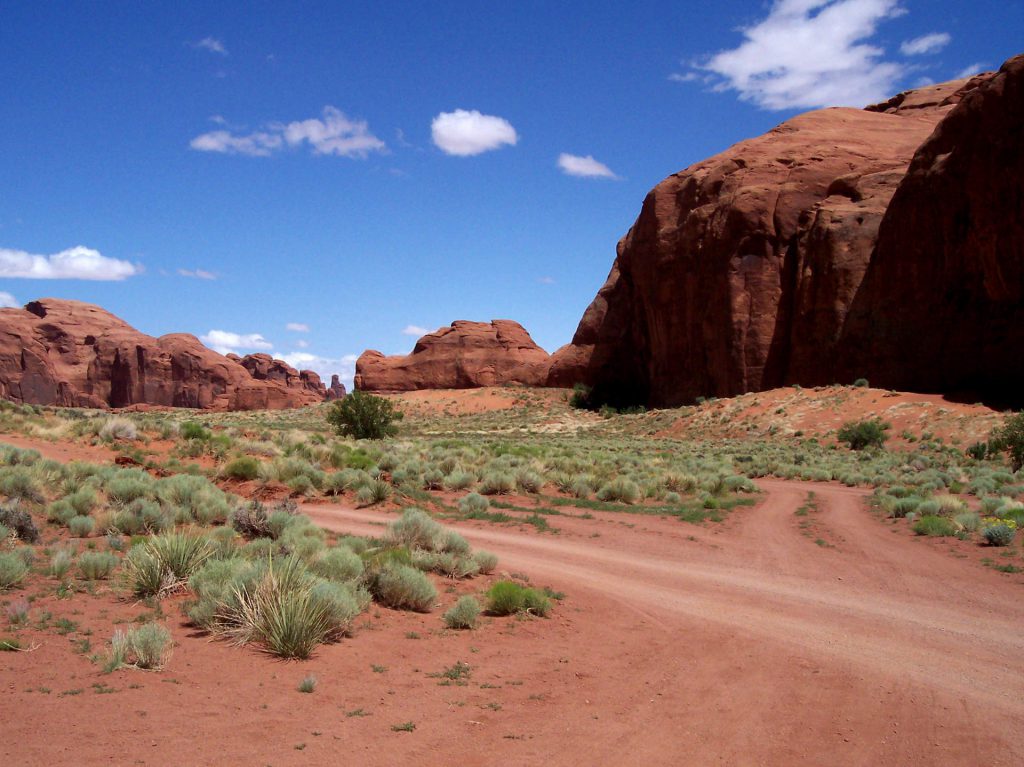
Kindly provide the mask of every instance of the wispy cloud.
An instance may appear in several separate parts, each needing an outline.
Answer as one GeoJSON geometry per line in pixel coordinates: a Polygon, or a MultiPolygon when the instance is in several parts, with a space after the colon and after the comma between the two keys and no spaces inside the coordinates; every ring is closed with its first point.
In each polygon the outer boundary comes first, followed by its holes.
{"type": "Polygon", "coordinates": [[[224,56],[229,56],[228,52],[223,42],[216,38],[209,36],[190,44],[194,48],[204,50],[224,56]]]}
{"type": "Polygon", "coordinates": [[[937,53],[947,46],[953,38],[944,32],[933,32],[928,35],[922,35],[911,40],[904,40],[900,47],[900,52],[905,56],[924,56],[930,53],[937,53]]]}
{"type": "Polygon", "coordinates": [[[287,147],[296,148],[307,144],[315,155],[331,155],[363,159],[373,152],[384,152],[387,148],[385,143],[370,132],[366,121],[350,119],[334,106],[325,106],[321,117],[286,123],[272,123],[256,131],[244,133],[227,130],[216,130],[199,135],[191,140],[190,148],[201,151],[252,156],[268,156],[287,147]]]}
{"type": "Polygon", "coordinates": [[[416,337],[421,337],[430,333],[431,331],[423,327],[410,324],[405,327],[402,331],[403,334],[416,337]]]}
{"type": "Polygon", "coordinates": [[[567,175],[586,178],[605,178],[616,179],[617,177],[608,166],[598,161],[592,156],[580,156],[563,153],[558,156],[557,166],[567,175]]]}
{"type": "Polygon", "coordinates": [[[542,276],[537,278],[537,282],[544,285],[552,285],[556,283],[555,279],[550,276],[542,276]]]}
{"type": "Polygon", "coordinates": [[[301,332],[303,333],[311,331],[309,325],[305,323],[291,322],[286,324],[286,329],[293,332],[301,332]]]}
{"type": "Polygon", "coordinates": [[[308,348],[310,344],[307,340],[303,339],[299,339],[295,341],[295,345],[300,348],[308,348]]]}
{"type": "Polygon", "coordinates": [[[217,280],[217,274],[202,269],[188,270],[189,269],[177,268],[177,274],[182,277],[209,280],[217,280]]]}
{"type": "Polygon", "coordinates": [[[73,279],[97,281],[120,281],[143,272],[141,266],[122,260],[104,256],[98,251],[82,246],[78,246],[50,255],[32,254],[25,251],[0,248],[0,277],[9,278],[44,279],[73,279]]]}
{"type": "Polygon", "coordinates": [[[0,292],[0,308],[20,308],[21,305],[10,292],[0,292]]]}
{"type": "Polygon", "coordinates": [[[841,105],[860,106],[889,96],[906,70],[903,64],[885,60],[883,48],[868,42],[875,34],[879,24],[905,13],[898,0],[775,0],[766,19],[742,30],[744,41],[734,49],[719,52],[697,67],[698,71],[712,74],[715,90],[735,90],[742,99],[771,110],[841,105]]]}
{"type": "Polygon", "coordinates": [[[976,62],[963,69],[957,74],[955,79],[963,79],[980,73],[986,70],[988,66],[985,62],[976,62]]]}
{"type": "Polygon", "coordinates": [[[458,109],[453,112],[442,112],[433,119],[431,128],[433,143],[447,154],[457,156],[472,156],[518,143],[518,136],[512,125],[504,118],[491,115],[485,115],[475,110],[470,111],[458,109]]]}
{"type": "Polygon", "coordinates": [[[203,335],[199,339],[208,347],[221,354],[227,354],[232,352],[256,350],[261,351],[269,350],[273,348],[271,343],[258,333],[244,334],[214,329],[203,335]]]}

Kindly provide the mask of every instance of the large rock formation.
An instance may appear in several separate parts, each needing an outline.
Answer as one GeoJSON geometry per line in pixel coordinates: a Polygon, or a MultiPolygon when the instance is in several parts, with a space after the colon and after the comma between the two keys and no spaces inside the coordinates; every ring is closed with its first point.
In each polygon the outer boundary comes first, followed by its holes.
{"type": "Polygon", "coordinates": [[[342,399],[347,395],[346,387],[341,382],[338,374],[332,374],[331,383],[326,392],[326,399],[328,402],[342,399]]]}
{"type": "MultiPolygon", "coordinates": [[[[1021,245],[1020,92],[1007,84],[1019,76],[1021,58],[1010,61],[998,77],[989,74],[908,92],[865,110],[837,108],[809,112],[666,179],[647,196],[637,222],[620,242],[610,275],[582,319],[572,342],[554,354],[547,383],[560,387],[583,381],[595,387],[596,399],[615,403],[681,404],[701,395],[726,396],[798,382],[812,385],[866,374],[875,383],[940,381],[924,368],[904,376],[902,357],[920,334],[930,335],[926,347],[944,351],[942,335],[927,327],[927,316],[936,310],[953,319],[964,302],[971,303],[973,327],[960,329],[965,339],[988,331],[980,320],[996,294],[1007,308],[998,321],[1011,325],[1020,308],[1021,245]],[[956,286],[972,296],[950,306],[946,286],[956,286]],[[919,321],[903,325],[903,311],[913,311],[919,321]],[[984,269],[966,265],[973,258],[992,263],[984,269]],[[878,343],[892,350],[870,361],[878,343]],[[1014,262],[1009,275],[1001,259],[1014,262]],[[862,290],[870,263],[873,273],[862,290]],[[871,263],[878,242],[878,264],[871,263]]],[[[920,349],[920,365],[938,364],[920,349]]],[[[996,347],[1010,337],[1005,333],[992,341],[996,347]]]]}
{"type": "Polygon", "coordinates": [[[207,348],[190,334],[171,334],[156,338],[147,336],[98,306],[71,300],[43,299],[27,304],[24,309],[0,309],[0,397],[24,403],[92,407],[121,407],[140,404],[231,410],[297,407],[323,401],[326,389],[312,370],[299,372],[264,355],[230,359],[207,348]]]}
{"type": "Polygon", "coordinates": [[[388,357],[375,350],[367,350],[357,359],[354,384],[358,391],[401,391],[442,388],[467,388],[507,384],[544,385],[550,356],[536,344],[522,326],[511,320],[495,320],[489,323],[459,321],[420,338],[410,355],[388,357]]]}
{"type": "Polygon", "coordinates": [[[971,392],[998,397],[1019,405],[1024,397],[1024,215],[1024,55],[1008,61],[997,74],[962,100],[917,152],[881,223],[877,246],[862,285],[852,305],[837,357],[837,368],[846,380],[864,370],[873,384],[910,390],[971,392]]]}

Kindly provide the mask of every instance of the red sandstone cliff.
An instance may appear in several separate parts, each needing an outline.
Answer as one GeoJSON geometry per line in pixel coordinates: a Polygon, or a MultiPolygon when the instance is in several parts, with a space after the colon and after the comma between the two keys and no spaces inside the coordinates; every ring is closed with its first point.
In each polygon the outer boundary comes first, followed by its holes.
{"type": "Polygon", "coordinates": [[[410,355],[388,357],[375,350],[367,350],[357,359],[354,386],[359,391],[397,391],[442,388],[468,388],[512,383],[533,386],[543,385],[547,372],[549,354],[535,344],[525,329],[517,323],[509,320],[495,320],[490,323],[459,321],[420,338],[410,355]]]}
{"type": "Polygon", "coordinates": [[[296,407],[323,401],[326,389],[312,370],[299,372],[262,354],[236,361],[204,347],[194,335],[172,334],[153,339],[97,306],[72,300],[43,299],[27,304],[24,309],[0,309],[0,397],[24,403],[92,407],[120,407],[141,404],[232,410],[296,407]]]}

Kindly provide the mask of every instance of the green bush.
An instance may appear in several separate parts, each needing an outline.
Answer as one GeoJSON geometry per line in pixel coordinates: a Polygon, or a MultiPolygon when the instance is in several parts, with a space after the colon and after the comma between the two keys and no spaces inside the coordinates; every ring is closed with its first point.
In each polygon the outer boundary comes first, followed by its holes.
{"type": "Polygon", "coordinates": [[[214,548],[206,538],[182,533],[166,533],[152,538],[147,542],[134,547],[127,556],[124,563],[135,594],[139,596],[158,596],[186,582],[214,553],[214,548]]]}
{"type": "Polygon", "coordinates": [[[30,570],[23,557],[19,555],[16,551],[8,551],[6,552],[0,552],[0,590],[11,588],[21,582],[30,570]]]}
{"type": "Polygon", "coordinates": [[[634,504],[640,497],[640,488],[636,483],[623,477],[619,477],[603,485],[597,494],[598,499],[602,501],[608,501],[621,502],[627,504],[634,504]]]}
{"type": "Polygon", "coordinates": [[[27,510],[19,508],[17,502],[12,502],[5,505],[0,505],[0,525],[14,532],[19,539],[26,543],[36,543],[39,539],[39,531],[33,519],[27,510]]]}
{"type": "Polygon", "coordinates": [[[837,433],[838,441],[847,443],[852,450],[860,450],[872,447],[882,447],[888,438],[886,431],[891,427],[880,419],[876,418],[844,423],[837,433]]]}
{"type": "Polygon", "coordinates": [[[323,553],[311,566],[312,571],[318,575],[331,581],[348,582],[357,580],[363,573],[364,569],[363,562],[360,556],[350,549],[344,546],[338,546],[323,553]]]}
{"type": "Polygon", "coordinates": [[[990,439],[991,452],[1004,452],[1008,454],[1014,471],[1019,471],[1024,465],[1024,411],[1008,417],[1003,424],[992,432],[990,439]]]}
{"type": "Polygon", "coordinates": [[[160,623],[148,623],[126,632],[116,631],[111,641],[111,647],[105,667],[108,672],[124,667],[131,667],[143,669],[161,669],[169,659],[172,646],[171,633],[160,623]]]}
{"type": "Polygon", "coordinates": [[[390,564],[385,566],[374,576],[369,588],[377,601],[386,606],[399,609],[406,609],[422,612],[429,612],[437,596],[436,590],[428,578],[421,572],[413,567],[401,564],[390,564]]]}
{"type": "Polygon", "coordinates": [[[58,549],[51,557],[49,568],[49,574],[54,577],[62,580],[70,570],[74,562],[74,554],[73,550],[67,549],[58,549]]]}
{"type": "Polygon", "coordinates": [[[100,580],[108,578],[119,562],[118,557],[108,552],[85,552],[79,557],[78,566],[83,577],[88,580],[100,580]]]}
{"type": "Polygon", "coordinates": [[[444,531],[443,527],[425,512],[416,508],[408,508],[403,513],[402,517],[391,524],[388,529],[387,538],[390,545],[405,546],[410,549],[424,549],[430,551],[434,550],[436,541],[444,531]]]}
{"type": "Polygon", "coordinates": [[[248,456],[241,456],[233,460],[224,466],[221,472],[222,476],[229,478],[246,481],[258,479],[260,471],[260,462],[255,458],[248,456]]]}
{"type": "Polygon", "coordinates": [[[91,517],[85,516],[73,516],[68,523],[68,529],[73,537],[81,538],[88,537],[93,531],[95,527],[95,522],[91,517]]]}
{"type": "Polygon", "coordinates": [[[519,613],[530,613],[543,617],[547,615],[552,607],[550,601],[544,593],[535,589],[526,587],[511,581],[499,581],[490,588],[487,593],[488,604],[487,609],[489,613],[499,616],[509,615],[519,613]]]}
{"type": "Polygon", "coordinates": [[[515,479],[509,474],[502,472],[489,472],[483,478],[480,485],[479,493],[483,495],[490,495],[511,494],[516,488],[515,479]]]}
{"type": "Polygon", "coordinates": [[[478,514],[486,511],[490,506],[489,500],[485,497],[477,493],[470,493],[458,501],[459,511],[463,514],[478,514]]]}
{"type": "Polygon", "coordinates": [[[958,529],[956,524],[948,518],[938,516],[928,515],[922,517],[913,524],[912,529],[915,534],[925,536],[932,536],[939,537],[952,536],[956,534],[958,529]]]}
{"type": "Polygon", "coordinates": [[[332,403],[327,415],[327,420],[340,436],[350,436],[356,439],[381,439],[397,434],[397,422],[403,418],[403,413],[397,411],[389,400],[359,391],[355,391],[345,397],[332,403]]]}
{"type": "Polygon", "coordinates": [[[993,546],[1002,547],[1009,546],[1013,541],[1015,537],[1015,529],[1006,523],[1000,523],[987,526],[982,530],[982,536],[989,545],[993,546]]]}
{"type": "Polygon", "coordinates": [[[475,629],[481,610],[479,602],[473,596],[462,596],[455,605],[443,614],[443,620],[446,627],[453,629],[475,629]]]}

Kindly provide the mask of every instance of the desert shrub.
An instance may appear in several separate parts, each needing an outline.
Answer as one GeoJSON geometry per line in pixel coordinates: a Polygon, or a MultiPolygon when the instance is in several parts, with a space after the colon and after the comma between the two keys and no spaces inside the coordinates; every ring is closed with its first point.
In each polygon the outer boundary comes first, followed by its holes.
{"type": "Polygon", "coordinates": [[[88,537],[93,531],[95,527],[95,520],[90,517],[78,515],[71,518],[68,523],[68,528],[72,536],[81,538],[88,537]]]}
{"type": "Polygon", "coordinates": [[[375,505],[385,501],[392,495],[392,487],[386,482],[375,478],[357,492],[357,501],[362,505],[375,505]]]}
{"type": "Polygon", "coordinates": [[[939,515],[941,512],[941,507],[939,503],[933,499],[922,500],[917,506],[916,510],[919,515],[939,515]]]}
{"type": "Polygon", "coordinates": [[[946,517],[928,515],[922,517],[913,524],[912,529],[916,535],[942,537],[955,535],[957,531],[957,527],[955,523],[946,517]]]}
{"type": "Polygon", "coordinates": [[[120,439],[132,441],[138,439],[137,429],[135,423],[128,419],[120,417],[112,417],[105,420],[98,432],[98,436],[104,440],[111,440],[120,439]]]}
{"type": "Polygon", "coordinates": [[[119,562],[118,557],[108,552],[85,552],[79,557],[78,564],[79,570],[84,578],[88,580],[100,580],[108,578],[119,562]]]}
{"type": "Polygon", "coordinates": [[[360,614],[362,608],[351,590],[346,584],[324,580],[320,580],[312,586],[311,597],[313,602],[323,607],[327,615],[331,628],[325,639],[335,639],[349,634],[356,617],[360,614]]]}
{"type": "Polygon", "coordinates": [[[374,576],[370,585],[370,590],[376,600],[386,606],[399,609],[406,609],[421,612],[429,612],[437,596],[436,590],[428,578],[420,571],[410,566],[401,564],[389,564],[380,569],[374,576]]]}
{"type": "Polygon", "coordinates": [[[128,631],[116,631],[111,641],[111,646],[104,669],[109,672],[124,667],[130,667],[142,669],[160,669],[168,662],[173,644],[170,633],[163,625],[157,623],[148,623],[128,631]]]}
{"type": "Polygon", "coordinates": [[[475,481],[474,475],[465,471],[453,471],[444,478],[444,488],[455,491],[467,489],[473,485],[475,481]]]}
{"type": "Polygon", "coordinates": [[[973,512],[964,512],[954,516],[954,522],[962,529],[968,532],[976,532],[980,526],[980,518],[978,514],[973,512]]]}
{"type": "Polygon", "coordinates": [[[519,489],[527,493],[539,493],[544,485],[544,480],[540,475],[533,471],[524,469],[516,473],[516,483],[519,489]]]}
{"type": "Polygon", "coordinates": [[[186,582],[213,554],[214,548],[206,538],[185,533],[171,532],[152,537],[149,541],[133,548],[125,559],[125,567],[133,586],[134,593],[139,596],[157,596],[186,582]]]}
{"type": "MultiPolygon", "coordinates": [[[[916,496],[897,497],[887,503],[891,518],[901,518],[906,517],[909,513],[917,511],[923,499],[916,496]]],[[[926,512],[934,514],[935,512],[926,512]]]]}
{"type": "Polygon", "coordinates": [[[459,556],[467,556],[470,552],[470,544],[462,535],[455,531],[445,529],[441,533],[434,541],[434,545],[437,550],[459,556]]]}
{"type": "Polygon", "coordinates": [[[611,501],[632,504],[636,502],[640,496],[640,488],[636,483],[623,477],[617,477],[601,487],[597,494],[597,498],[602,501],[611,501]]]}
{"type": "Polygon", "coordinates": [[[582,499],[587,499],[594,491],[593,483],[589,478],[583,477],[573,480],[571,487],[570,492],[575,498],[582,499]]]}
{"type": "Polygon", "coordinates": [[[187,606],[187,615],[194,624],[207,629],[212,627],[220,610],[225,606],[238,607],[234,600],[234,592],[239,589],[244,590],[258,575],[260,571],[257,566],[248,560],[236,557],[221,559],[209,559],[189,577],[189,588],[197,598],[187,606]]]}
{"type": "Polygon", "coordinates": [[[0,590],[11,588],[21,582],[29,571],[29,567],[24,558],[16,551],[7,551],[5,552],[0,552],[0,590]]]}
{"type": "Polygon", "coordinates": [[[486,511],[490,506],[489,500],[485,497],[477,493],[470,493],[458,501],[459,511],[464,514],[479,514],[486,511]]]}
{"type": "Polygon", "coordinates": [[[232,525],[237,532],[250,539],[268,537],[272,537],[267,510],[265,506],[256,499],[245,505],[237,507],[231,517],[232,525]]]}
{"type": "Polygon", "coordinates": [[[211,432],[198,423],[193,421],[186,421],[181,424],[179,428],[179,433],[182,438],[186,440],[192,440],[205,441],[210,439],[212,435],[211,432]]]}
{"type": "Polygon", "coordinates": [[[859,378],[854,381],[853,386],[859,388],[869,388],[869,383],[868,379],[864,378],[859,378]]]}
{"type": "Polygon", "coordinates": [[[66,526],[73,517],[80,515],[69,502],[65,498],[53,502],[47,508],[47,519],[51,522],[66,526]]]}
{"type": "Polygon", "coordinates": [[[481,481],[479,489],[479,493],[483,495],[496,495],[512,493],[516,488],[516,484],[514,478],[509,474],[502,472],[493,471],[486,474],[481,481]]]}
{"type": "Polygon", "coordinates": [[[434,468],[424,471],[422,478],[422,487],[427,490],[442,490],[444,487],[445,474],[439,469],[434,468]]]}
{"type": "Polygon", "coordinates": [[[698,482],[696,478],[691,475],[667,472],[662,479],[664,485],[667,490],[678,493],[687,493],[692,492],[697,488],[698,482]]]}
{"type": "Polygon", "coordinates": [[[408,508],[403,513],[402,517],[390,525],[387,534],[388,544],[394,546],[405,546],[410,549],[417,549],[434,550],[436,541],[444,531],[443,527],[425,512],[416,508],[408,508]]]}
{"type": "Polygon", "coordinates": [[[989,453],[989,444],[985,442],[975,442],[968,446],[965,451],[965,454],[969,457],[979,461],[987,458],[989,453]]]}
{"type": "Polygon", "coordinates": [[[1014,541],[1016,529],[1006,522],[997,522],[988,524],[982,529],[982,536],[987,543],[992,546],[1003,547],[1008,546],[1014,541]]]}
{"type": "Polygon", "coordinates": [[[494,571],[498,563],[498,557],[492,553],[480,550],[477,550],[473,555],[473,559],[477,566],[479,574],[488,574],[494,571]]]}
{"type": "Polygon", "coordinates": [[[592,401],[592,388],[582,383],[576,383],[573,388],[573,392],[569,401],[570,406],[576,409],[594,409],[594,405],[592,401]]]}
{"type": "Polygon", "coordinates": [[[455,605],[443,614],[443,620],[446,627],[453,629],[475,629],[481,610],[479,602],[473,596],[462,596],[455,605]]]}
{"type": "Polygon", "coordinates": [[[49,574],[54,577],[62,580],[70,570],[74,562],[74,552],[69,549],[59,549],[52,554],[49,567],[49,574]]]}
{"type": "Polygon", "coordinates": [[[358,439],[381,439],[397,434],[397,422],[403,418],[403,414],[395,409],[394,405],[387,399],[355,390],[349,395],[332,403],[327,415],[327,420],[340,436],[348,436],[358,439]]]}
{"type": "Polygon", "coordinates": [[[255,458],[248,456],[241,456],[234,459],[225,465],[221,471],[221,475],[228,478],[246,481],[258,479],[260,471],[260,462],[255,458]]]}
{"type": "Polygon", "coordinates": [[[300,496],[306,496],[314,494],[316,488],[310,478],[305,475],[299,475],[290,479],[285,483],[293,495],[300,496]]]}
{"type": "Polygon", "coordinates": [[[752,493],[757,492],[758,489],[755,483],[747,477],[739,475],[725,477],[725,485],[727,489],[733,492],[739,492],[752,493]]]}
{"type": "Polygon", "coordinates": [[[331,581],[346,582],[356,581],[363,573],[364,568],[362,559],[357,553],[344,546],[339,546],[330,549],[322,554],[311,566],[311,570],[318,575],[331,581]]]}
{"type": "Polygon", "coordinates": [[[966,510],[966,504],[956,496],[949,494],[940,494],[933,497],[931,500],[938,504],[940,514],[947,516],[951,516],[962,512],[966,510]]]}
{"type": "Polygon", "coordinates": [[[519,584],[512,581],[499,581],[490,588],[487,593],[488,604],[487,609],[489,613],[500,616],[521,613],[529,613],[545,617],[551,609],[551,602],[543,592],[519,584]]]}
{"type": "Polygon", "coordinates": [[[23,500],[38,503],[43,502],[44,498],[38,483],[31,473],[29,469],[22,466],[17,466],[0,470],[0,494],[12,500],[23,500]]]}
{"type": "Polygon", "coordinates": [[[90,487],[81,487],[74,492],[66,495],[64,499],[77,514],[82,515],[88,515],[95,507],[97,503],[97,497],[94,489],[90,487]]]}
{"type": "Polygon", "coordinates": [[[0,525],[15,533],[20,540],[26,543],[36,543],[39,539],[39,531],[33,519],[27,510],[19,508],[17,501],[6,504],[0,505],[0,525]]]}
{"type": "Polygon", "coordinates": [[[852,422],[848,422],[842,425],[837,434],[838,441],[847,443],[852,450],[860,450],[872,447],[882,447],[889,436],[886,433],[890,425],[877,418],[852,422]]]}
{"type": "Polygon", "coordinates": [[[1014,471],[1019,471],[1024,465],[1024,413],[1018,413],[1008,417],[1003,424],[992,432],[990,442],[992,452],[1004,452],[1008,454],[1014,471]]]}

